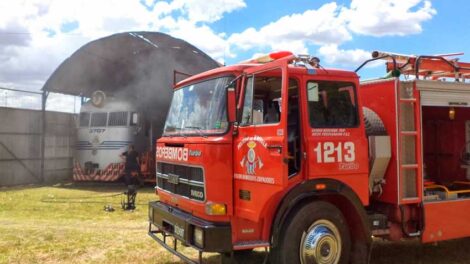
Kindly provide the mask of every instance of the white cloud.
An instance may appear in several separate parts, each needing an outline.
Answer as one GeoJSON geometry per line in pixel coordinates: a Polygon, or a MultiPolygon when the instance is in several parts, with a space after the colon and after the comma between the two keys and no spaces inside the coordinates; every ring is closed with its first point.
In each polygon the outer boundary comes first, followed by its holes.
{"type": "Polygon", "coordinates": [[[348,28],[352,31],[359,34],[377,36],[396,35],[401,36],[420,33],[422,32],[422,23],[432,18],[436,14],[436,10],[432,7],[430,1],[414,0],[383,0],[379,1],[373,0],[352,0],[351,4],[349,9],[344,9],[341,16],[348,21],[348,28]]]}
{"type": "Polygon", "coordinates": [[[304,53],[307,49],[307,44],[329,44],[334,43],[339,44],[351,39],[351,35],[348,31],[344,20],[338,16],[341,9],[336,3],[329,3],[324,5],[317,10],[308,10],[303,13],[285,16],[274,22],[262,27],[258,31],[254,28],[249,28],[242,32],[231,35],[228,41],[233,45],[245,50],[255,47],[269,47],[273,49],[280,48],[287,48],[295,52],[304,53]]]}
{"type": "Polygon", "coordinates": [[[367,59],[371,59],[371,52],[366,51],[361,49],[350,49],[352,50],[339,49],[337,45],[333,44],[325,45],[319,48],[318,52],[322,57],[328,64],[334,64],[346,66],[358,66],[367,59]]]}
{"type": "Polygon", "coordinates": [[[214,58],[216,60],[222,63],[226,57],[234,57],[234,54],[232,54],[223,34],[216,34],[208,25],[197,26],[193,24],[188,21],[179,21],[174,26],[170,28],[171,34],[172,36],[183,39],[204,51],[214,58]]]}
{"type": "Polygon", "coordinates": [[[235,0],[176,0],[171,3],[172,10],[178,10],[183,13],[187,14],[190,23],[203,22],[214,22],[221,19],[224,13],[229,13],[235,10],[240,9],[246,7],[245,1],[235,0]]]}
{"type": "Polygon", "coordinates": [[[240,32],[229,35],[224,32],[216,32],[210,24],[220,20],[227,14],[245,8],[246,4],[244,0],[109,0],[105,1],[85,0],[62,1],[42,0],[29,0],[27,1],[0,1],[0,86],[4,86],[28,89],[39,89],[56,67],[68,56],[89,41],[118,32],[139,30],[161,31],[188,41],[204,51],[217,60],[222,61],[226,58],[234,58],[238,54],[246,52],[243,56],[248,57],[252,54],[274,50],[289,50],[298,54],[313,53],[311,49],[316,48],[327,64],[354,65],[370,56],[368,52],[361,49],[346,50],[341,48],[342,44],[352,40],[357,34],[371,36],[399,35],[416,34],[422,31],[422,23],[432,18],[436,13],[428,0],[382,0],[352,0],[350,6],[341,6],[333,2],[327,3],[318,8],[284,16],[263,26],[247,28],[240,32]]]}
{"type": "Polygon", "coordinates": [[[13,87],[23,89],[39,89],[58,65],[81,46],[92,40],[123,31],[162,31],[186,40],[200,48],[217,59],[222,59],[226,56],[231,56],[223,33],[216,33],[207,24],[221,19],[223,15],[246,6],[243,0],[184,0],[163,1],[147,0],[142,3],[138,0],[111,0],[103,1],[85,0],[63,1],[39,0],[27,1],[0,1],[0,86],[13,87]]]}
{"type": "Polygon", "coordinates": [[[320,46],[319,53],[323,55],[328,63],[347,65],[355,64],[366,59],[370,58],[370,53],[360,49],[346,50],[337,48],[342,44],[353,39],[354,33],[372,36],[406,35],[420,33],[422,29],[422,23],[432,18],[436,13],[429,1],[417,0],[402,0],[398,1],[392,0],[352,0],[349,7],[339,6],[334,2],[325,4],[316,10],[307,10],[300,14],[285,16],[258,29],[251,27],[240,33],[232,34],[228,40],[230,44],[244,51],[253,49],[257,52],[268,49],[275,50],[289,50],[298,54],[308,52],[308,48],[312,44],[320,46]]]}

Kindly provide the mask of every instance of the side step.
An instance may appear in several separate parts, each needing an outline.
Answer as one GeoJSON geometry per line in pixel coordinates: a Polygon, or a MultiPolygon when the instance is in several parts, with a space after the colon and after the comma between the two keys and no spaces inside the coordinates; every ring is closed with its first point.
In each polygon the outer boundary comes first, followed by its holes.
{"type": "Polygon", "coordinates": [[[388,219],[386,215],[377,213],[372,213],[368,214],[369,221],[373,237],[374,236],[385,236],[390,234],[390,230],[388,226],[388,219]]]}
{"type": "Polygon", "coordinates": [[[265,247],[265,248],[270,246],[270,243],[267,241],[257,240],[255,241],[247,241],[239,242],[233,245],[233,249],[236,250],[253,249],[251,248],[265,247]]]}

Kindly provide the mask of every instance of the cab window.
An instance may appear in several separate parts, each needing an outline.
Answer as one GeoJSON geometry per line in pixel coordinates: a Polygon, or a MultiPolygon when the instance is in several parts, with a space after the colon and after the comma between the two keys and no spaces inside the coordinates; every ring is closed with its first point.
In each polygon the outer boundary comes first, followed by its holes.
{"type": "Polygon", "coordinates": [[[109,112],[108,125],[109,126],[127,126],[128,120],[128,112],[111,112],[110,114],[109,112]]]}
{"type": "Polygon", "coordinates": [[[308,104],[309,120],[311,127],[315,128],[342,127],[356,127],[358,124],[358,116],[356,104],[355,87],[353,83],[345,82],[321,81],[309,81],[307,84],[307,94],[308,104]]]}
{"type": "Polygon", "coordinates": [[[257,125],[278,123],[280,120],[280,104],[282,81],[281,77],[252,76],[247,79],[245,93],[245,98],[241,123],[243,125],[257,125]]]}
{"type": "MultiPolygon", "coordinates": [[[[282,77],[260,76],[255,75],[248,78],[246,82],[244,105],[242,115],[241,125],[253,125],[274,124],[279,123],[281,114],[281,99],[282,77]]],[[[295,86],[296,84],[295,80],[289,80],[289,86],[295,86]]]]}
{"type": "Polygon", "coordinates": [[[103,112],[96,112],[91,114],[91,127],[106,127],[107,119],[107,114],[109,113],[103,112]]]}
{"type": "Polygon", "coordinates": [[[139,121],[139,114],[136,112],[132,112],[131,115],[130,125],[133,126],[137,126],[139,121]]]}

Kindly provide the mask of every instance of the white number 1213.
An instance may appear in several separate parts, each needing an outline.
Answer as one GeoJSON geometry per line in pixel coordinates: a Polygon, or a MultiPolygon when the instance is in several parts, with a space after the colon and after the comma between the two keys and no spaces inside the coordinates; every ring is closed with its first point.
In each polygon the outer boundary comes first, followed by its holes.
{"type": "Polygon", "coordinates": [[[325,163],[346,162],[351,162],[355,161],[355,144],[352,142],[337,142],[336,146],[334,142],[319,142],[314,149],[315,154],[316,152],[317,163],[325,163]]]}

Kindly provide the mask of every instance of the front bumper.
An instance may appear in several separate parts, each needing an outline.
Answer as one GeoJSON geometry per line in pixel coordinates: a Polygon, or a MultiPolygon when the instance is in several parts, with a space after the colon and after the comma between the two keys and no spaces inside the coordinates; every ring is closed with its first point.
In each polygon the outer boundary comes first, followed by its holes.
{"type": "Polygon", "coordinates": [[[166,238],[169,236],[181,241],[184,245],[188,245],[194,248],[200,252],[228,252],[232,251],[232,247],[231,228],[230,223],[220,223],[210,222],[192,215],[177,208],[165,204],[158,201],[149,202],[149,235],[160,244],[173,253],[187,262],[191,260],[177,251],[176,244],[176,240],[173,246],[166,245],[166,238]],[[203,235],[203,245],[196,245],[194,237],[194,230],[197,226],[202,229],[203,235]],[[156,234],[161,234],[161,238],[156,234]]]}

